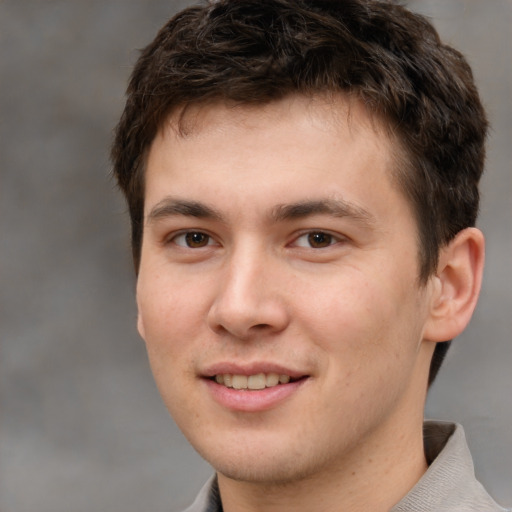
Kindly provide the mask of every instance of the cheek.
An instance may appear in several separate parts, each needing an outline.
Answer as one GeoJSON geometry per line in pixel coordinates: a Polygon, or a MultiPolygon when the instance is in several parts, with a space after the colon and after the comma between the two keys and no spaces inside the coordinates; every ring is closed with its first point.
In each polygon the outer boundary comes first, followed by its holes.
{"type": "Polygon", "coordinates": [[[386,374],[398,365],[403,364],[406,357],[413,357],[420,337],[418,315],[415,304],[418,297],[404,287],[398,288],[394,280],[385,281],[377,278],[371,281],[356,274],[352,276],[347,276],[339,283],[332,283],[323,288],[324,292],[313,295],[311,290],[303,295],[310,298],[302,307],[301,314],[297,316],[304,320],[304,328],[309,330],[311,339],[330,357],[330,364],[339,365],[342,373],[347,377],[371,372],[386,374]]]}
{"type": "Polygon", "coordinates": [[[194,339],[196,335],[198,315],[193,312],[198,303],[185,293],[181,293],[178,287],[169,288],[163,280],[157,279],[153,281],[140,281],[137,290],[137,299],[140,323],[143,327],[146,349],[152,373],[163,400],[172,416],[179,414],[175,407],[182,407],[186,402],[185,398],[189,377],[193,375],[191,362],[193,358],[194,339]]]}
{"type": "Polygon", "coordinates": [[[201,294],[195,292],[191,287],[181,283],[167,279],[155,274],[154,279],[149,280],[140,275],[137,290],[137,301],[139,317],[139,323],[150,359],[157,357],[175,360],[187,345],[186,341],[191,339],[200,324],[201,294]]]}
{"type": "Polygon", "coordinates": [[[331,279],[322,286],[302,290],[301,295],[307,298],[301,305],[297,319],[303,318],[316,334],[315,339],[331,340],[337,346],[336,339],[343,339],[347,344],[352,342],[357,345],[356,340],[373,329],[379,331],[390,313],[390,305],[388,300],[381,300],[381,291],[375,286],[370,286],[369,282],[363,279],[356,279],[348,275],[341,279],[331,279]]]}

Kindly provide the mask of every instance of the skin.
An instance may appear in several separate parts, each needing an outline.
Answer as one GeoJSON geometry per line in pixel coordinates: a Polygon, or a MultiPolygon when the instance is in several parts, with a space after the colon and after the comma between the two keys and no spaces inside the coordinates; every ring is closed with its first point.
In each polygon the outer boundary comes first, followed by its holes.
{"type": "Polygon", "coordinates": [[[424,285],[419,284],[417,230],[409,203],[391,178],[396,147],[359,104],[340,97],[311,99],[296,96],[260,107],[213,105],[189,109],[180,132],[173,116],[154,139],[147,158],[144,238],[137,286],[138,330],[145,341],[155,381],[172,416],[197,451],[216,468],[225,512],[257,510],[388,510],[406,494],[426,470],[421,429],[428,371],[434,343],[459,332],[468,321],[477,298],[483,255],[483,240],[476,230],[467,232],[456,245],[440,254],[440,272],[424,285]],[[211,370],[220,363],[247,369],[273,364],[305,377],[284,399],[262,410],[234,410],[219,402],[212,393],[211,370]],[[455,252],[460,266],[453,265],[455,252]]]}

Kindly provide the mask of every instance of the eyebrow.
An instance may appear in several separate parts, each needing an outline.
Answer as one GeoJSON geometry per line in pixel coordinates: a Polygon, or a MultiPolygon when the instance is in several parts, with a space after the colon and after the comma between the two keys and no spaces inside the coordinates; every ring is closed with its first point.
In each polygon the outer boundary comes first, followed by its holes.
{"type": "Polygon", "coordinates": [[[166,197],[155,205],[150,211],[147,216],[147,223],[151,223],[163,218],[175,216],[185,216],[222,221],[223,219],[222,215],[214,209],[202,203],[195,201],[176,199],[170,197],[166,197]]]}
{"type": "MultiPolygon", "coordinates": [[[[316,215],[328,215],[341,218],[349,217],[362,224],[370,225],[375,222],[374,216],[366,210],[354,204],[341,199],[325,199],[321,200],[310,200],[278,205],[271,210],[270,219],[274,222],[290,221],[316,215]]],[[[170,197],[166,197],[155,205],[147,215],[147,223],[151,223],[164,218],[176,216],[185,216],[204,219],[209,219],[224,222],[224,217],[219,211],[201,202],[170,197]]]]}
{"type": "Polygon", "coordinates": [[[353,219],[363,224],[369,225],[375,223],[375,217],[365,209],[354,204],[341,199],[328,199],[324,200],[312,200],[289,204],[277,205],[272,212],[272,219],[277,222],[285,220],[289,220],[298,219],[314,215],[328,215],[341,218],[346,217],[353,219]]]}

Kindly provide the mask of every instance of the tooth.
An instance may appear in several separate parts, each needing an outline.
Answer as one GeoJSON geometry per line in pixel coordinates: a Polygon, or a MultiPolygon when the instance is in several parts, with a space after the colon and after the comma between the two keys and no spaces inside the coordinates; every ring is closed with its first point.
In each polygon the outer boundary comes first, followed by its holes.
{"type": "Polygon", "coordinates": [[[250,389],[255,390],[264,389],[265,387],[266,381],[265,374],[261,373],[256,375],[252,375],[248,377],[247,386],[250,389]]]}
{"type": "Polygon", "coordinates": [[[272,387],[278,385],[279,383],[286,384],[290,382],[290,376],[286,375],[281,375],[274,373],[264,374],[266,373],[261,373],[249,376],[229,374],[218,374],[214,377],[216,382],[229,388],[234,388],[240,390],[247,389],[256,390],[260,390],[266,387],[272,387]]]}
{"type": "Polygon", "coordinates": [[[247,389],[247,383],[248,379],[247,376],[243,375],[233,375],[232,381],[232,385],[234,389],[247,389]]]}
{"type": "Polygon", "coordinates": [[[279,375],[275,373],[269,373],[266,377],[266,385],[267,387],[271,387],[276,386],[279,382],[279,375]]]}

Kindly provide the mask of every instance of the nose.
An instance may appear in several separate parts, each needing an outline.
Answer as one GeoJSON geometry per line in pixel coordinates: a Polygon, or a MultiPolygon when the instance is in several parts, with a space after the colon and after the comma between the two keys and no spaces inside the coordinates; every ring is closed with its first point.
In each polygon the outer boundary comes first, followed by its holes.
{"type": "Polygon", "coordinates": [[[222,274],[219,278],[219,284],[216,295],[211,305],[207,319],[210,329],[219,334],[224,335],[228,334],[239,340],[248,340],[263,335],[275,334],[285,329],[289,322],[289,316],[286,304],[284,300],[284,292],[279,275],[279,270],[270,258],[249,249],[237,251],[225,264],[222,274]]]}

